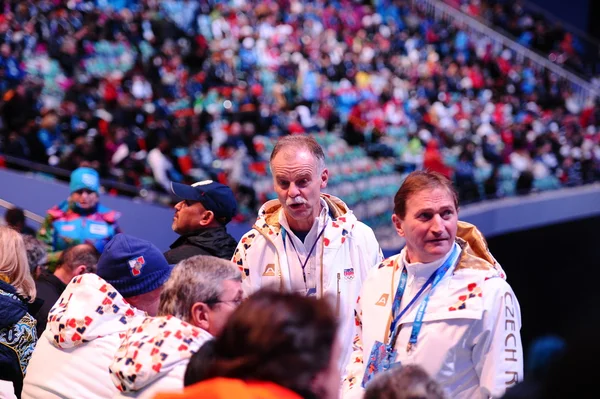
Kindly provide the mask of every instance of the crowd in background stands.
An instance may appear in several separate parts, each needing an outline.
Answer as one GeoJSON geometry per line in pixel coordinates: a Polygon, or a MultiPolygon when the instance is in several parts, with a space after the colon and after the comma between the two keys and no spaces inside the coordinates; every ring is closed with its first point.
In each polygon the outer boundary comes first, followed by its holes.
{"type": "MultiPolygon", "coordinates": [[[[273,196],[267,157],[274,138],[284,134],[318,133],[338,171],[340,188],[368,176],[381,184],[422,166],[454,178],[463,203],[597,181],[600,174],[600,109],[595,101],[579,105],[565,83],[527,61],[519,61],[511,51],[493,46],[487,38],[471,38],[459,25],[435,20],[404,0],[376,0],[371,4],[348,0],[320,1],[133,1],[2,1],[0,5],[0,104],[2,153],[71,170],[82,165],[98,169],[102,177],[152,191],[166,191],[169,180],[189,182],[210,178],[229,184],[238,196],[242,217],[254,218],[256,205],[273,196]]],[[[354,209],[373,200],[369,194],[357,197],[354,209]]],[[[529,38],[532,46],[540,37],[529,38]]]]}
{"type": "Polygon", "coordinates": [[[555,20],[523,1],[493,0],[443,0],[448,4],[461,10],[470,16],[484,20],[525,47],[535,50],[551,61],[589,80],[600,75],[600,59],[598,55],[599,45],[597,40],[591,39],[570,30],[555,20]]]}

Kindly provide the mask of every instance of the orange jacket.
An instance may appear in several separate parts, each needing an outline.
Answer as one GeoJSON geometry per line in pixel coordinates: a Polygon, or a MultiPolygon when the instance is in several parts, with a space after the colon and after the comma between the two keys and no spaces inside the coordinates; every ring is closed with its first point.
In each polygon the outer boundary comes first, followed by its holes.
{"type": "Polygon", "coordinates": [[[238,379],[220,378],[214,378],[193,385],[186,388],[183,393],[168,393],[158,394],[154,399],[193,399],[197,398],[208,399],[226,399],[230,398],[241,399],[302,399],[302,397],[294,392],[270,382],[246,382],[238,379]]]}

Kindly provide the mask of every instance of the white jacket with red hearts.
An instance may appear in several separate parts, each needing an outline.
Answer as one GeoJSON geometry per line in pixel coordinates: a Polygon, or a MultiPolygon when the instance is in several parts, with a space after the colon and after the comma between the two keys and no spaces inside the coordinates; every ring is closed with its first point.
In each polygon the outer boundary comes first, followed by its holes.
{"type": "MultiPolygon", "coordinates": [[[[286,292],[296,292],[306,294],[299,258],[306,259],[309,250],[315,243],[315,248],[309,260],[314,269],[313,278],[316,283],[316,296],[330,298],[334,304],[339,318],[340,327],[339,338],[343,349],[339,364],[342,371],[351,354],[354,331],[353,307],[367,273],[383,259],[382,252],[373,231],[356,217],[342,200],[327,194],[321,194],[322,211],[303,242],[290,232],[284,242],[283,229],[290,230],[280,202],[276,200],[266,202],[259,212],[259,217],[251,230],[242,237],[234,254],[232,261],[236,263],[242,272],[244,292],[249,294],[266,287],[286,292]],[[320,231],[324,232],[317,242],[320,231]]],[[[307,279],[312,278],[307,273],[307,279]]]]}
{"type": "MultiPolygon", "coordinates": [[[[408,346],[419,303],[409,309],[399,322],[401,328],[395,346],[397,353],[396,361],[403,365],[414,364],[422,366],[446,391],[449,398],[468,399],[497,398],[523,378],[523,353],[520,335],[521,321],[519,303],[506,278],[504,271],[489,252],[483,236],[474,226],[460,221],[456,242],[461,246],[461,254],[457,264],[450,268],[432,292],[423,320],[416,346],[408,346]]],[[[362,385],[365,369],[375,341],[387,343],[392,305],[403,267],[407,269],[407,283],[400,307],[404,308],[446,258],[430,263],[407,263],[404,248],[399,254],[387,259],[377,268],[372,271],[364,284],[355,310],[356,326],[354,349],[343,384],[343,399],[362,398],[364,391],[362,385]]]]}
{"type": "Polygon", "coordinates": [[[100,399],[110,398],[118,392],[111,379],[109,372],[109,367],[125,335],[126,331],[144,320],[146,313],[129,305],[113,286],[94,274],[87,274],[73,278],[49,314],[47,328],[40,338],[32,356],[24,383],[22,399],[73,398],[100,399]]]}
{"type": "Polygon", "coordinates": [[[206,341],[212,339],[212,335],[201,329],[172,316],[163,317],[148,317],[139,325],[129,330],[110,367],[110,375],[115,385],[120,392],[115,398],[127,398],[150,399],[160,392],[179,392],[183,390],[183,381],[186,368],[190,358],[206,341]]]}

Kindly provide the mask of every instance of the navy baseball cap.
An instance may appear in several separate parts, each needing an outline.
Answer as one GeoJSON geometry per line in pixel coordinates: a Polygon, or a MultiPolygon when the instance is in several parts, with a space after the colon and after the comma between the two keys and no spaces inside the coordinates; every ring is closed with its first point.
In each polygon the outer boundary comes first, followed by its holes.
{"type": "Polygon", "coordinates": [[[228,223],[236,214],[237,210],[237,203],[234,194],[229,186],[210,180],[204,180],[190,185],[180,184],[182,183],[171,182],[171,190],[174,195],[184,200],[201,202],[204,208],[213,212],[217,221],[224,225],[228,223]]]}

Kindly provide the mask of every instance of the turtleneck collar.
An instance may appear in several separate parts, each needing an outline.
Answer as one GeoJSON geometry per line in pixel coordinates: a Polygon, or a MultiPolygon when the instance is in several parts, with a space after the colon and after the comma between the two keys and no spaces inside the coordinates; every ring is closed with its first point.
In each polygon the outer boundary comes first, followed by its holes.
{"type": "Polygon", "coordinates": [[[418,285],[424,284],[427,280],[448,258],[451,255],[453,247],[451,247],[450,251],[441,258],[435,261],[427,263],[416,262],[414,263],[408,263],[406,259],[406,247],[402,252],[401,261],[405,268],[406,267],[408,278],[408,283],[410,284],[414,283],[418,285]]]}

